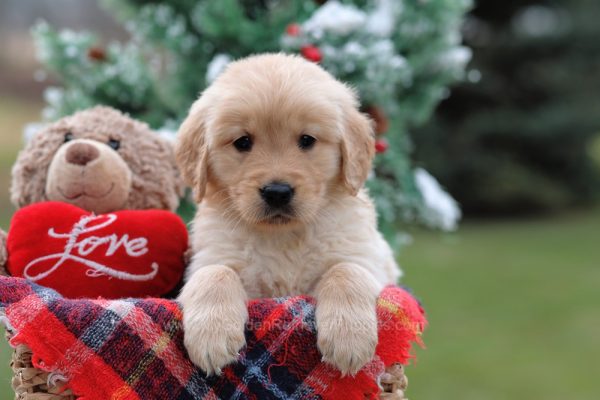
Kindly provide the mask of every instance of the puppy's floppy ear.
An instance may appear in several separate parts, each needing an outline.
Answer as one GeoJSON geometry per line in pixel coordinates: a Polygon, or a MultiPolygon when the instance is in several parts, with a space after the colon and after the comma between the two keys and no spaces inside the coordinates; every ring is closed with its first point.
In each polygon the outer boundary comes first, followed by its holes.
{"type": "Polygon", "coordinates": [[[192,106],[188,115],[180,127],[177,136],[175,147],[175,152],[177,163],[182,173],[185,183],[193,188],[195,201],[199,203],[205,194],[208,177],[208,153],[205,135],[206,129],[206,115],[208,110],[203,105],[199,99],[192,106]]]}
{"type": "Polygon", "coordinates": [[[375,154],[375,145],[374,130],[372,122],[367,116],[361,113],[355,108],[351,108],[346,112],[345,121],[345,130],[342,136],[341,148],[342,160],[342,177],[344,185],[352,195],[356,195],[362,187],[368,176],[370,171],[373,158],[375,154]]]}

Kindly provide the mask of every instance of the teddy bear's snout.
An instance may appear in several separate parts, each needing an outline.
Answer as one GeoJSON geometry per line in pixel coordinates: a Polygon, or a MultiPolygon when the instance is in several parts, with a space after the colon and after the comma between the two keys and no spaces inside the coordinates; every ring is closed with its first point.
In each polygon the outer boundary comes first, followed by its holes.
{"type": "Polygon", "coordinates": [[[66,155],[66,161],[71,164],[73,164],[81,166],[85,166],[92,161],[96,160],[100,155],[98,149],[92,145],[87,143],[73,143],[68,149],[66,155]]]}
{"type": "Polygon", "coordinates": [[[60,146],[49,166],[46,178],[46,199],[53,201],[67,202],[82,208],[99,214],[109,212],[123,208],[127,201],[132,187],[132,172],[129,166],[122,156],[107,145],[99,141],[90,139],[75,139],[60,146]]]}

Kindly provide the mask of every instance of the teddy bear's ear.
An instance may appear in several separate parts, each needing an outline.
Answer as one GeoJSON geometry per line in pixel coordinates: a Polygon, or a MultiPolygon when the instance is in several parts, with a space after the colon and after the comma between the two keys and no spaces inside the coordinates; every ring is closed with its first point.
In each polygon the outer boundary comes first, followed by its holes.
{"type": "Polygon", "coordinates": [[[46,192],[47,171],[57,150],[64,141],[64,134],[60,134],[62,127],[62,121],[57,122],[43,127],[37,126],[30,130],[25,146],[19,153],[12,169],[12,176],[10,189],[11,199],[12,203],[18,208],[26,206],[36,202],[47,201],[46,192]]]}
{"type": "Polygon", "coordinates": [[[194,103],[188,115],[179,129],[177,136],[175,147],[176,160],[181,171],[185,182],[193,188],[195,201],[199,203],[205,194],[208,177],[208,153],[205,136],[206,126],[206,115],[208,111],[200,99],[194,103]]]}

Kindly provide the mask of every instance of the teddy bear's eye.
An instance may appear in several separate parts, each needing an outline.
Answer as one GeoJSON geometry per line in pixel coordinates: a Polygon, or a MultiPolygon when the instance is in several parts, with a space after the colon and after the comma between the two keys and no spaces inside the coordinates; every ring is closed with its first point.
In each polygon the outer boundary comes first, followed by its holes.
{"type": "Polygon", "coordinates": [[[74,135],[70,132],[66,132],[64,136],[64,143],[66,143],[74,139],[74,135]]]}
{"type": "Polygon", "coordinates": [[[120,141],[115,139],[112,139],[112,138],[108,141],[107,145],[113,149],[113,150],[117,151],[120,147],[120,141]]]}
{"type": "Polygon", "coordinates": [[[246,135],[239,138],[233,142],[234,147],[240,152],[249,152],[251,149],[253,144],[251,139],[250,136],[246,135]]]}

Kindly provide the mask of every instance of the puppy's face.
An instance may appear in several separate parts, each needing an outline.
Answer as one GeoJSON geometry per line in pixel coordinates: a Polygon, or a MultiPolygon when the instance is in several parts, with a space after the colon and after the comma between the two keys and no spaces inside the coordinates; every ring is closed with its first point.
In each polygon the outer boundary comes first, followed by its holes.
{"type": "Polygon", "coordinates": [[[356,110],[357,103],[353,92],[315,65],[295,57],[280,55],[268,55],[249,58],[232,64],[193,106],[189,116],[182,126],[177,151],[180,166],[189,182],[195,188],[198,202],[205,193],[224,207],[229,218],[242,219],[250,224],[266,227],[290,226],[298,223],[307,224],[318,219],[325,203],[340,194],[355,194],[362,185],[368,173],[372,156],[373,141],[369,121],[356,110]]]}
{"type": "Polygon", "coordinates": [[[331,185],[336,184],[340,169],[341,156],[337,124],[339,120],[336,108],[319,98],[318,94],[300,93],[294,87],[279,92],[266,83],[259,89],[242,95],[239,88],[230,98],[223,98],[209,130],[209,162],[212,180],[217,190],[224,190],[236,214],[251,223],[274,225],[300,221],[306,222],[316,217],[328,194],[331,185]]]}

